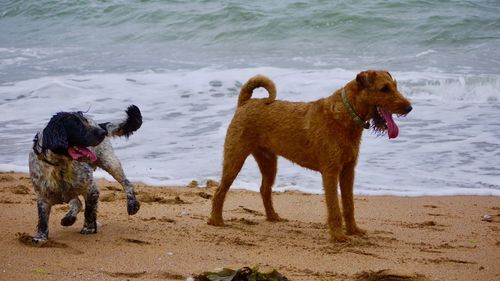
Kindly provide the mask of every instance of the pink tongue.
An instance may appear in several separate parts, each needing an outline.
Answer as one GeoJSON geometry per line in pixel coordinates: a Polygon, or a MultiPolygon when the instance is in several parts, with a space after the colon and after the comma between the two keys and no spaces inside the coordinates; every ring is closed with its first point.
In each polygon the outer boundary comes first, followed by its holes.
{"type": "Polygon", "coordinates": [[[90,160],[90,162],[92,162],[96,161],[97,157],[95,153],[84,147],[78,147],[79,150],[77,152],[73,147],[69,147],[67,150],[69,155],[71,156],[73,160],[77,160],[82,157],[84,157],[90,160]]]}
{"type": "Polygon", "coordinates": [[[383,109],[381,108],[379,108],[382,115],[386,122],[388,129],[388,133],[389,139],[396,138],[398,135],[399,131],[398,127],[394,121],[391,114],[383,109]]]}

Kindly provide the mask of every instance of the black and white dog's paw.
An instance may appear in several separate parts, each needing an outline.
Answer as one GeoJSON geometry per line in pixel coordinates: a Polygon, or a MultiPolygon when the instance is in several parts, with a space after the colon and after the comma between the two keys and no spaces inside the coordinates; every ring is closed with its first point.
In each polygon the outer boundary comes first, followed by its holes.
{"type": "Polygon", "coordinates": [[[44,235],[38,235],[34,237],[33,237],[31,242],[33,246],[41,247],[43,245],[48,241],[48,238],[44,235]]]}
{"type": "Polygon", "coordinates": [[[127,210],[129,215],[133,215],[137,213],[138,212],[140,208],[140,204],[138,200],[134,197],[127,197],[127,210]]]}
{"type": "Polygon", "coordinates": [[[77,219],[77,217],[75,216],[66,216],[61,219],[61,225],[64,226],[70,226],[74,224],[77,219]]]}
{"type": "Polygon", "coordinates": [[[81,229],[80,234],[88,235],[89,234],[93,234],[97,233],[97,225],[95,225],[91,227],[87,226],[85,226],[81,229]]]}

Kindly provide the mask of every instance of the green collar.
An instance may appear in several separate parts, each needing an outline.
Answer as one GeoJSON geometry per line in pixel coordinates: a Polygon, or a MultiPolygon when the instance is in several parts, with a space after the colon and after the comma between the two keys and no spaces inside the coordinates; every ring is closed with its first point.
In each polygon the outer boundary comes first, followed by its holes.
{"type": "Polygon", "coordinates": [[[370,128],[370,124],[368,121],[364,121],[355,111],[349,103],[347,99],[345,88],[343,88],[341,94],[342,100],[345,107],[351,116],[352,118],[357,124],[365,129],[369,129],[370,128]]]}

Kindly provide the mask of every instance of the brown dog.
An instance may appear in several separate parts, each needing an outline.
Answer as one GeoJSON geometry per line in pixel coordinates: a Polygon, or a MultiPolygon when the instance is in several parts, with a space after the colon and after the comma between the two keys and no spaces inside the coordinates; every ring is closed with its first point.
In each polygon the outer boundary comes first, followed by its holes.
{"type": "Polygon", "coordinates": [[[292,102],[276,100],[276,89],[274,83],[266,77],[258,75],[250,79],[241,89],[236,112],[228,129],[225,141],[222,178],[213,198],[211,216],[207,224],[218,226],[223,226],[222,211],[226,193],[244,164],[245,159],[252,153],[263,176],[260,190],[268,221],[277,221],[282,220],[273,208],[271,193],[277,170],[277,155],[281,156],[304,167],[321,172],[325,193],[328,216],[328,223],[332,240],[343,241],[349,238],[342,232],[342,218],[339,206],[337,189],[340,182],[343,213],[347,235],[360,235],[366,233],[357,226],[354,217],[353,186],[355,169],[363,130],[371,127],[376,131],[382,133],[387,131],[390,139],[398,136],[398,128],[392,118],[392,114],[405,115],[412,110],[410,102],[399,93],[396,82],[387,71],[370,71],[360,72],[355,79],[328,97],[312,102],[292,102]],[[262,99],[251,99],[252,91],[259,87],[264,87],[269,93],[269,97],[262,99]]]}

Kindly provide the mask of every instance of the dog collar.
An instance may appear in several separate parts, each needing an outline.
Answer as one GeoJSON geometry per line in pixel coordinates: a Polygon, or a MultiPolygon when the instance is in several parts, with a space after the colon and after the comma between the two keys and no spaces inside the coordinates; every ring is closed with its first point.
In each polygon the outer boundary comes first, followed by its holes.
{"type": "Polygon", "coordinates": [[[38,134],[36,134],[33,140],[33,150],[38,159],[39,160],[44,162],[52,166],[56,166],[57,165],[53,163],[46,159],[45,155],[44,153],[39,151],[38,148],[43,149],[39,144],[39,139],[38,134]]]}
{"type": "Polygon", "coordinates": [[[342,101],[345,107],[351,116],[352,118],[357,124],[365,129],[369,129],[370,128],[370,124],[368,121],[364,121],[355,111],[350,104],[347,99],[347,95],[345,89],[346,88],[342,88],[341,97],[342,97],[342,101]]]}

